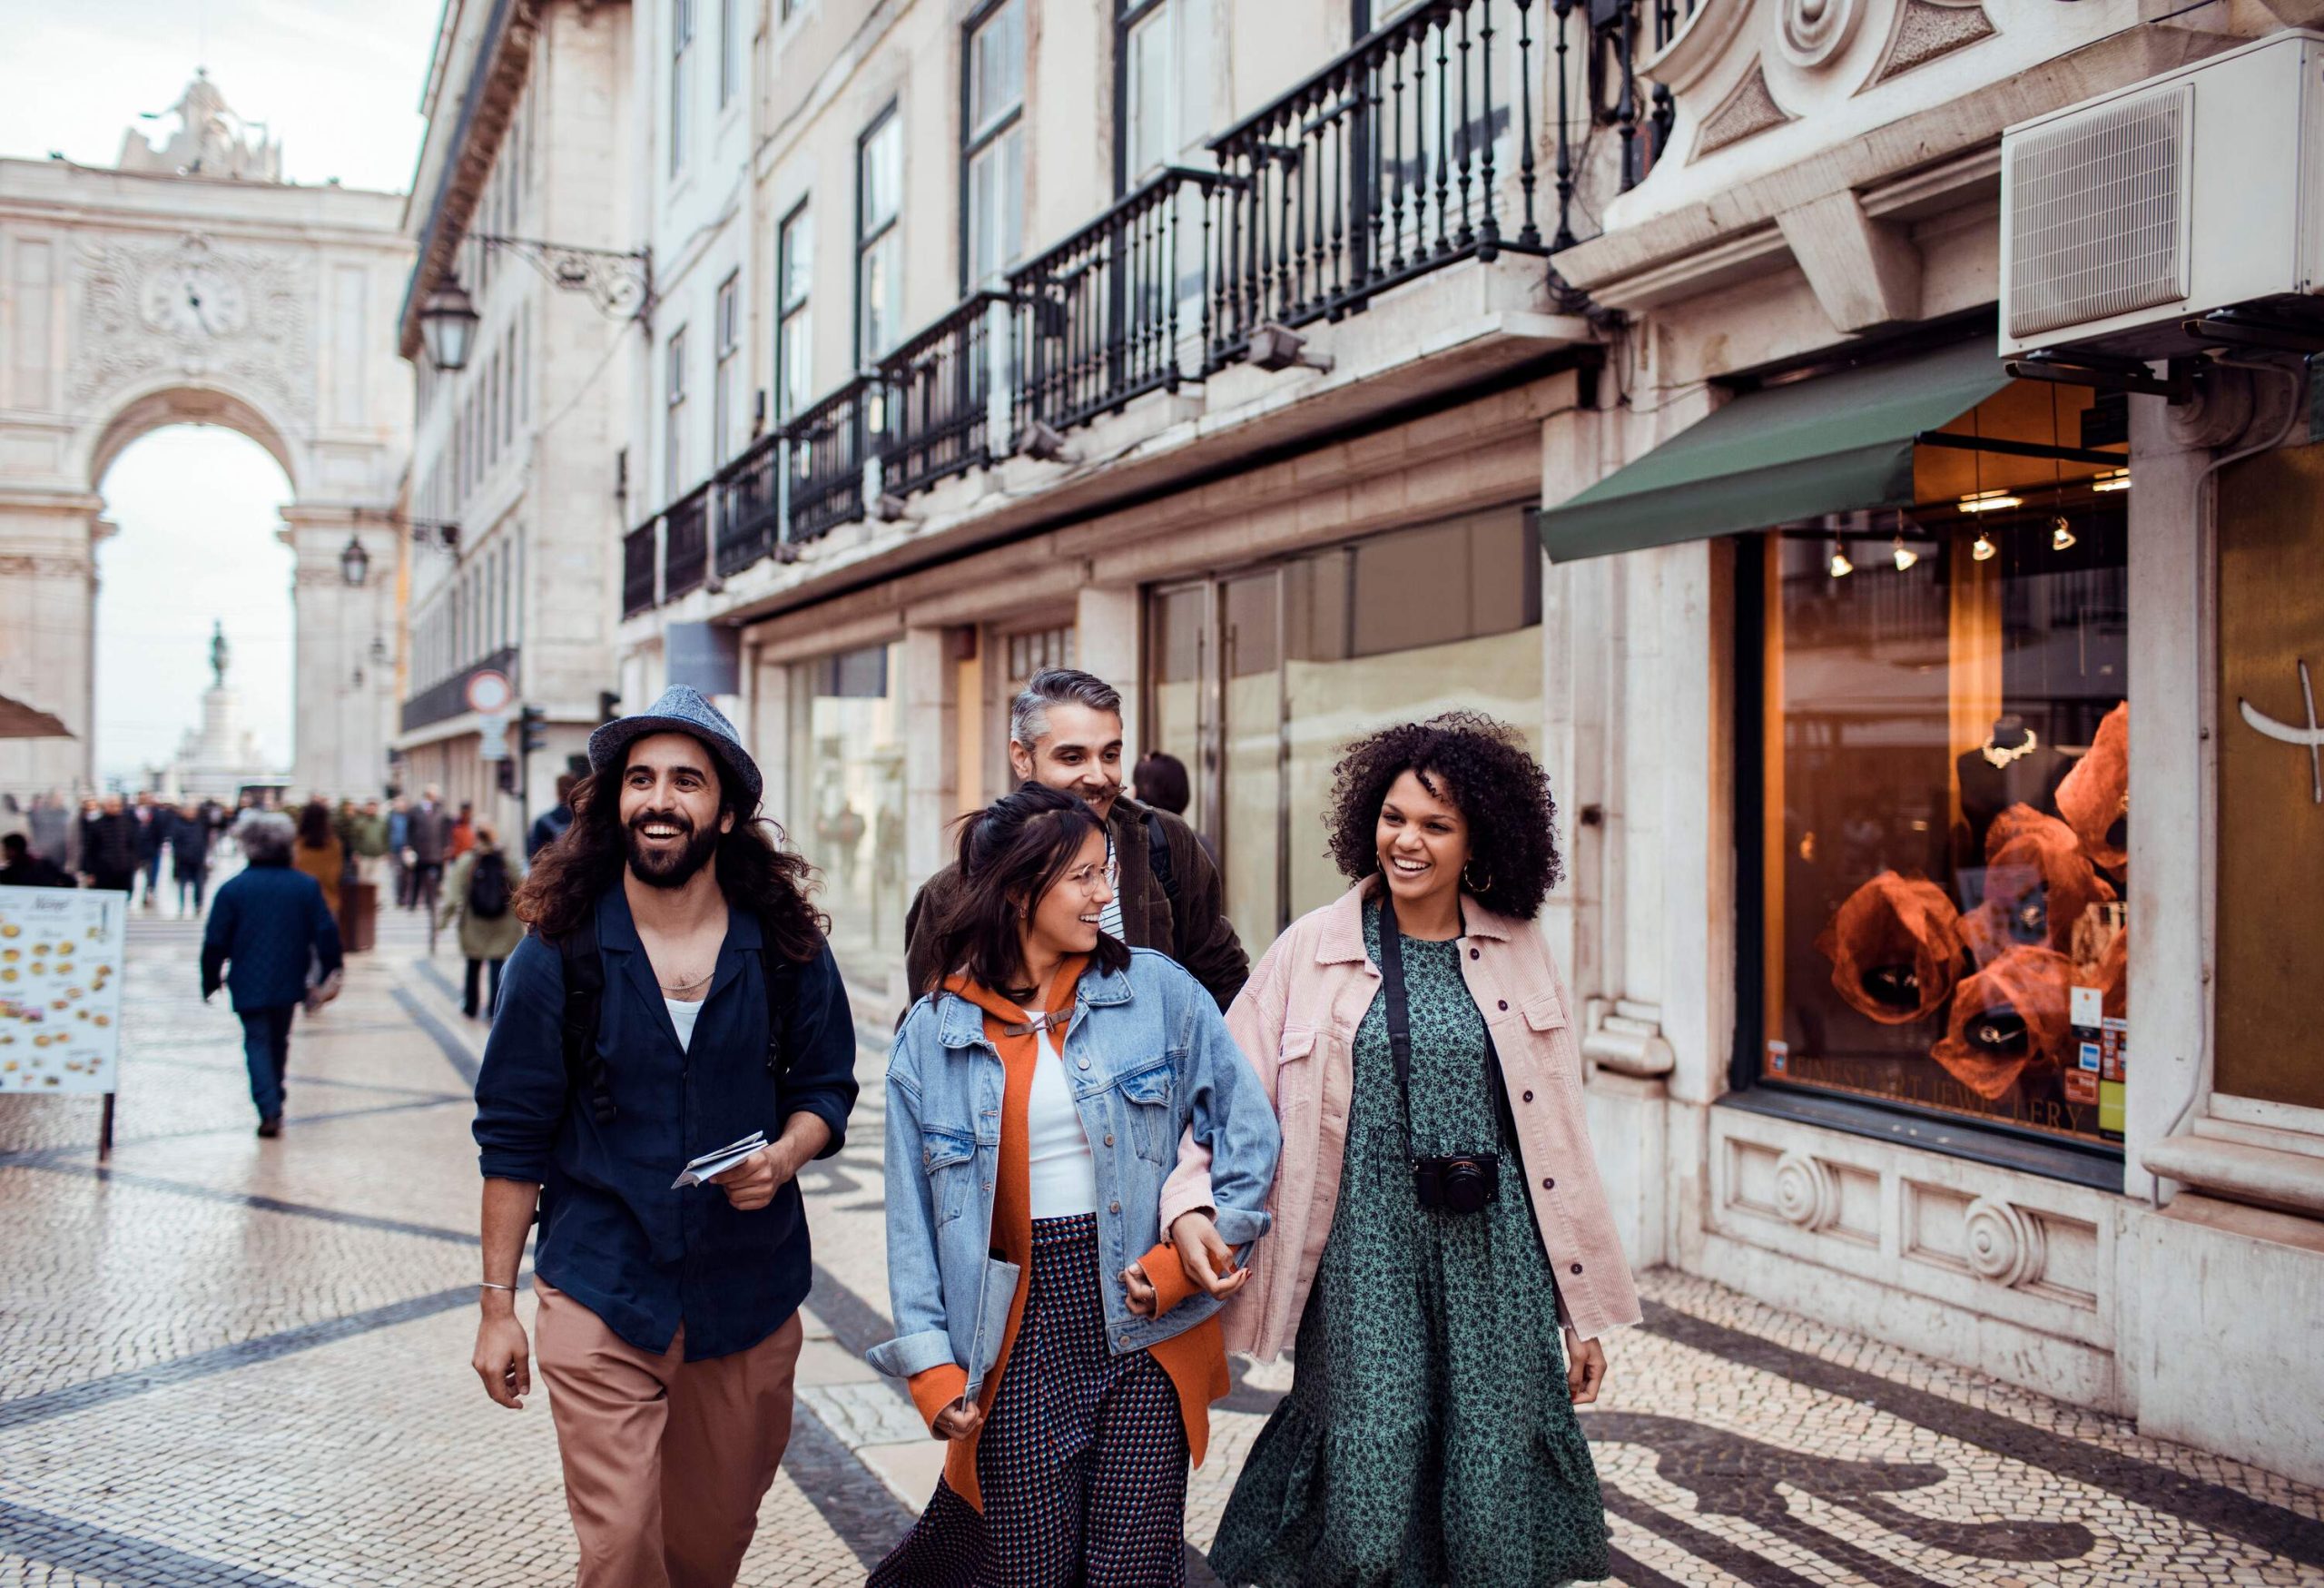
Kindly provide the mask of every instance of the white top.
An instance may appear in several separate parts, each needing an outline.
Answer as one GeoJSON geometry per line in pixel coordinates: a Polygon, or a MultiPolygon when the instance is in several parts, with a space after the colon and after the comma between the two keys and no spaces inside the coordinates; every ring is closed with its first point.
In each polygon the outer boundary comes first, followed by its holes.
{"type": "Polygon", "coordinates": [[[691,1039],[704,1001],[684,1001],[665,996],[665,1001],[682,1050],[690,1050],[691,1039]]]}
{"type": "Polygon", "coordinates": [[[1103,932],[1118,941],[1126,942],[1124,922],[1118,895],[1119,884],[1119,870],[1112,833],[1109,826],[1107,831],[1107,876],[1112,895],[1100,912],[1100,926],[1103,932]]]}
{"type": "Polygon", "coordinates": [[[1096,1212],[1098,1193],[1094,1159],[1066,1074],[1065,1063],[1046,1028],[1038,1033],[1039,1051],[1027,1109],[1030,1215],[1035,1219],[1066,1218],[1096,1212]]]}

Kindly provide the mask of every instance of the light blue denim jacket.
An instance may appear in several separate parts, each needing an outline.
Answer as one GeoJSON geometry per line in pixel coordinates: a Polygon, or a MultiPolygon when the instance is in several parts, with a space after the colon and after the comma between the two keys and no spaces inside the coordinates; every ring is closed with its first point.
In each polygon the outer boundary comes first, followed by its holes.
{"type": "MultiPolygon", "coordinates": [[[[1224,1240],[1242,1249],[1268,1231],[1266,1207],[1281,1139],[1272,1104],[1206,991],[1170,958],[1136,948],[1126,973],[1106,973],[1093,962],[1082,975],[1060,1053],[1095,1159],[1101,1290],[1109,1348],[1121,1356],[1180,1334],[1212,1316],[1221,1304],[1198,1292],[1157,1320],[1131,1314],[1119,1274],[1160,1240],[1159,1199],[1186,1130],[1209,1148],[1216,1227],[1224,1240]]],[[[990,1256],[1005,1070],[977,1005],[948,991],[923,997],[910,1012],[892,1046],[886,1087],[885,1180],[891,1300],[896,1335],[867,1354],[873,1367],[902,1379],[950,1362],[964,1368],[974,1396],[999,1356],[1019,1267],[990,1256]]]]}

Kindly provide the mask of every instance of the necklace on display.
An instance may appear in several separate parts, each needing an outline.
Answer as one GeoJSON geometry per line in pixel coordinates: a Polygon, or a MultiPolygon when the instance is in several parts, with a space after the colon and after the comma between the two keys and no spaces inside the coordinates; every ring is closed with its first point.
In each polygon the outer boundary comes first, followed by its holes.
{"type": "Polygon", "coordinates": [[[2003,748],[1988,741],[1981,746],[1982,756],[1995,769],[2003,768],[2030,754],[2036,748],[2038,742],[2035,733],[2029,728],[2022,744],[2012,747],[2003,748]]]}

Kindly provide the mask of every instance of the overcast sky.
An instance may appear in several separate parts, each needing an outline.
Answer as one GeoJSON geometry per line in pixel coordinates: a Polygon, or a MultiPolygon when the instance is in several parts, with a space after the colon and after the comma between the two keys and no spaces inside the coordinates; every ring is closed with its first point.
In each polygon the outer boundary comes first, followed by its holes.
{"type": "MultiPolygon", "coordinates": [[[[140,122],[140,113],[167,113],[202,64],[230,106],[281,142],[288,179],[394,191],[408,189],[424,125],[418,110],[441,0],[0,0],[0,154],[38,158],[53,151],[84,164],[112,166],[126,127],[141,125],[158,142],[169,122],[140,122]]],[[[101,487],[121,534],[100,549],[97,761],[101,775],[126,774],[170,757],[185,730],[199,724],[211,621],[222,618],[234,648],[233,680],[245,690],[246,715],[269,754],[287,767],[290,752],[289,552],[272,538],[288,485],[260,447],[227,431],[178,426],[125,450],[101,487]]]]}

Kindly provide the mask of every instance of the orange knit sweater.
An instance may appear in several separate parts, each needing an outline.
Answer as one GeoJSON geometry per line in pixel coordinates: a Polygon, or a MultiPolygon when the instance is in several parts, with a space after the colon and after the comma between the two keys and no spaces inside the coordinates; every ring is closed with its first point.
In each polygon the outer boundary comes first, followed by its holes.
{"type": "MultiPolygon", "coordinates": [[[[1035,1034],[1006,1035],[1006,1026],[1023,1023],[1023,1012],[1011,1001],[955,975],[944,986],[985,1011],[984,1031],[1003,1060],[1005,1080],[990,1241],[993,1249],[1020,1270],[999,1356],[980,1391],[980,1404],[989,1416],[1021,1324],[1031,1277],[1031,1231],[1027,1107],[1039,1049],[1035,1034]]],[[[1231,1387],[1220,1327],[1216,1317],[1149,1349],[1164,1367],[1177,1389],[1191,1459],[1198,1466],[1206,1454],[1208,1403],[1227,1395],[1231,1387]]],[[[968,1375],[960,1365],[947,1364],[921,1372],[910,1380],[911,1393],[932,1430],[936,1415],[964,1394],[968,1375]]],[[[1158,1313],[1166,1313],[1194,1291],[1167,1238],[1139,1260],[1157,1293],[1158,1313]]],[[[944,1473],[952,1488],[980,1512],[983,1506],[976,1470],[977,1435],[950,1442],[944,1473]]],[[[1068,1013],[1086,959],[1068,960],[1057,978],[1065,1003],[1056,1015],[1068,1013]]],[[[1118,1277],[1106,1274],[1100,1283],[1114,1284],[1118,1277]]]]}

